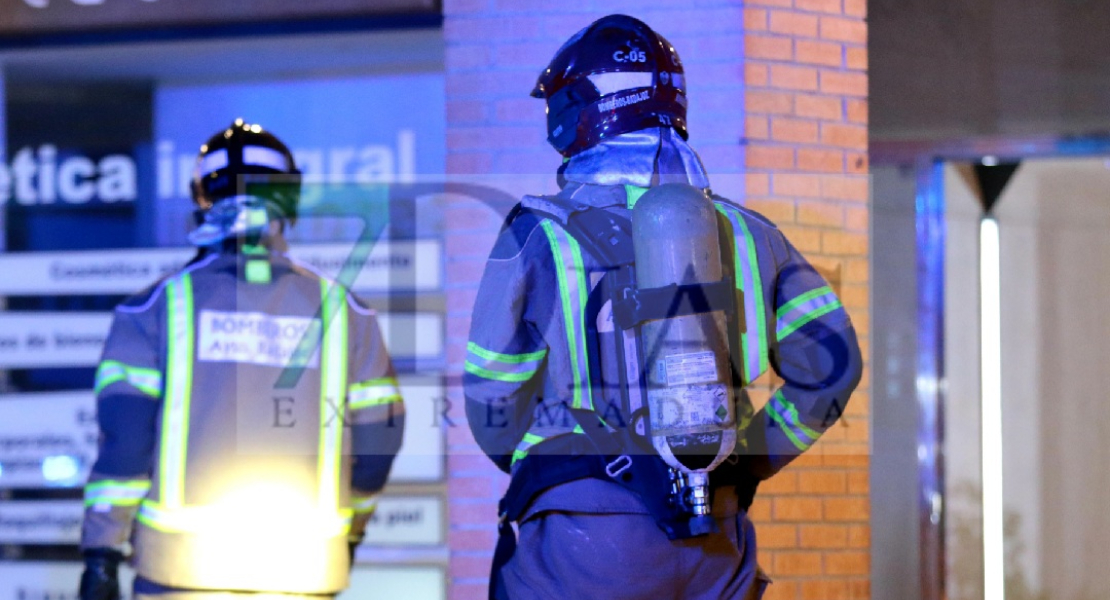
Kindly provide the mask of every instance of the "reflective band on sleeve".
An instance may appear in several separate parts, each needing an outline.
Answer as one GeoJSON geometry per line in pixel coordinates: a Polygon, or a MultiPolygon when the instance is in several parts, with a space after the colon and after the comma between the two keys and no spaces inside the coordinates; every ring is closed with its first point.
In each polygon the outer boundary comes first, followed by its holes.
{"type": "MultiPolygon", "coordinates": [[[[525,458],[533,447],[549,438],[530,433],[526,433],[521,441],[517,446],[512,456],[511,465],[525,458]]],[[[577,434],[585,434],[580,424],[576,424],[570,433],[577,434]]]]}
{"type": "Polygon", "coordinates": [[[137,506],[148,494],[152,483],[148,480],[134,481],[102,480],[86,485],[84,491],[84,502],[85,506],[108,504],[116,506],[137,506]]]}
{"type": "Polygon", "coordinates": [[[352,384],[348,394],[348,404],[350,411],[368,407],[388,404],[402,401],[396,378],[390,377],[385,377],[358,383],[352,384]]]}
{"type": "Polygon", "coordinates": [[[467,356],[465,364],[466,372],[491,380],[506,382],[519,382],[528,381],[536,372],[547,353],[546,349],[534,352],[521,354],[502,354],[485,349],[473,342],[469,342],[467,346],[467,356]]]}
{"type": "Polygon", "coordinates": [[[514,464],[527,456],[528,452],[532,447],[546,439],[544,437],[530,433],[525,433],[524,437],[515,450],[512,457],[512,464],[514,464]]]}
{"type": "Polygon", "coordinates": [[[584,319],[588,292],[583,261],[578,243],[560,228],[556,228],[550,220],[543,220],[542,226],[548,238],[554,259],[568,344],[568,351],[573,377],[573,408],[593,410],[592,393],[590,382],[584,319]]]}
{"type": "Polygon", "coordinates": [[[343,401],[347,387],[347,337],[348,325],[346,292],[340,285],[321,279],[323,336],[321,358],[321,373],[320,432],[318,465],[319,483],[318,508],[323,511],[339,511],[339,492],[341,465],[343,426],[345,417],[343,401]]]}
{"type": "Polygon", "coordinates": [[[806,451],[821,435],[802,423],[795,406],[778,391],[772,397],[766,407],[769,414],[783,430],[792,443],[800,450],[806,451]]]}
{"type": "Polygon", "coordinates": [[[735,239],[735,275],[737,288],[743,291],[745,328],[742,338],[745,368],[743,380],[746,386],[768,369],[766,313],[762,283],[754,241],[743,217],[736,209],[718,204],[717,210],[728,218],[732,226],[735,239]]]}
{"type": "Polygon", "coordinates": [[[169,281],[166,287],[168,332],[166,387],[166,397],[163,412],[162,434],[159,478],[160,482],[159,499],[165,507],[172,509],[184,504],[185,463],[188,438],[195,334],[192,285],[190,273],[185,272],[169,281]]]}
{"type": "Polygon", "coordinates": [[[376,510],[378,503],[378,498],[375,494],[370,496],[356,498],[352,498],[352,502],[351,509],[353,513],[362,515],[372,513],[376,510]]]}
{"type": "Polygon", "coordinates": [[[136,367],[112,360],[104,360],[99,366],[96,374],[94,390],[98,394],[105,388],[114,383],[123,381],[142,393],[157,398],[162,396],[162,376],[160,372],[154,369],[136,367]]]}
{"type": "Polygon", "coordinates": [[[812,321],[842,306],[832,290],[827,286],[823,286],[796,297],[778,309],[777,314],[777,339],[781,341],[795,331],[812,321]]]}

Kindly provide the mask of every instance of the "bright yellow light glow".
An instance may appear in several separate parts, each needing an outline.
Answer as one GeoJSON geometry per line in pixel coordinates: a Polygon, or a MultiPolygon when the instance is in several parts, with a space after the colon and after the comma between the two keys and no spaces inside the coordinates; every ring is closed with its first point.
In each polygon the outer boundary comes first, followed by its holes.
{"type": "Polygon", "coordinates": [[[321,573],[329,570],[330,553],[320,551],[321,546],[337,539],[345,539],[349,525],[336,508],[323,509],[316,504],[315,490],[298,489],[286,483],[254,482],[239,487],[219,501],[209,506],[197,508],[189,520],[197,519],[195,531],[206,532],[197,537],[197,554],[193,562],[201,580],[212,578],[221,580],[242,579],[253,574],[264,578],[259,589],[283,589],[282,581],[296,582],[303,573],[321,573]]]}

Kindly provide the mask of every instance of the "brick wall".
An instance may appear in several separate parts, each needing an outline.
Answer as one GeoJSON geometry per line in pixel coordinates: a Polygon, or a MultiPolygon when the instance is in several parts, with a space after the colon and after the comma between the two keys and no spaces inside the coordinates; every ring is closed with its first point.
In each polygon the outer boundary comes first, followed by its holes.
{"type": "MultiPolygon", "coordinates": [[[[596,18],[619,11],[644,20],[673,43],[685,63],[689,84],[691,141],[712,173],[716,191],[745,202],[779,223],[801,250],[835,281],[863,337],[868,329],[868,272],[866,31],[863,0],[766,0],[743,3],[726,0],[614,0],[602,3],[589,0],[445,0],[448,174],[455,176],[476,176],[514,194],[552,192],[559,157],[545,142],[543,102],[527,97],[538,74],[565,39],[596,18]]],[[[868,598],[868,396],[861,388],[847,412],[846,426],[837,428],[804,459],[768,483],[753,510],[761,542],[761,562],[776,580],[769,598],[868,598]]],[[[494,539],[496,503],[507,481],[481,454],[465,426],[460,389],[449,391],[455,424],[448,436],[450,580],[450,599],[484,598],[494,539]]],[[[461,375],[470,311],[483,264],[502,216],[479,202],[461,199],[450,207],[446,222],[449,370],[455,377],[461,375]]]]}

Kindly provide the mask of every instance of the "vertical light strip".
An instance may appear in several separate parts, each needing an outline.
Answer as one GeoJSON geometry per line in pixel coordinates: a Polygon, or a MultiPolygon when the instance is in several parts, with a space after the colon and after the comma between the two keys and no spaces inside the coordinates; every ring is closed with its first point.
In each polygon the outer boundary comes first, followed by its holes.
{"type": "Polygon", "coordinates": [[[1001,385],[1001,298],[999,225],[992,216],[982,218],[980,229],[980,246],[981,396],[982,504],[984,571],[984,600],[1003,600],[1005,596],[1004,547],[1003,452],[1003,436],[1001,385]]]}

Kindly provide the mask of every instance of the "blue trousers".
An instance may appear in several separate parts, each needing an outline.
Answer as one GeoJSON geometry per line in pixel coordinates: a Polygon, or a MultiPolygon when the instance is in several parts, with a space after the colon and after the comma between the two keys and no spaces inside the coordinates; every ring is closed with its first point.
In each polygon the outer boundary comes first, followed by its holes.
{"type": "Polygon", "coordinates": [[[770,581],[757,565],[755,529],[745,513],[717,518],[719,532],[700,537],[672,541],[657,527],[651,516],[644,514],[604,514],[545,511],[525,520],[519,527],[518,545],[512,558],[497,577],[496,597],[511,600],[567,599],[644,600],[688,599],[709,600],[759,600],[770,581]]]}

